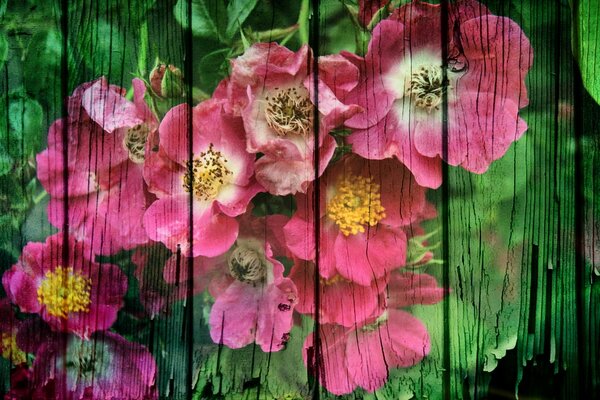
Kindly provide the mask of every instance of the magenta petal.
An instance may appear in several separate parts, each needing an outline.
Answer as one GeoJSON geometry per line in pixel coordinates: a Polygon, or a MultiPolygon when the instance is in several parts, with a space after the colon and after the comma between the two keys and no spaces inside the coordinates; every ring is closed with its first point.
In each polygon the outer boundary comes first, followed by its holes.
{"type": "MultiPolygon", "coordinates": [[[[414,317],[409,313],[404,311],[390,309],[388,317],[387,327],[386,331],[389,336],[390,341],[384,341],[385,345],[390,346],[387,350],[395,355],[395,362],[390,366],[395,367],[409,367],[418,363],[429,353],[431,344],[427,330],[424,324],[418,319],[414,317]]],[[[384,329],[383,325],[380,330],[384,329]]]]}
{"type": "Polygon", "coordinates": [[[148,191],[155,194],[159,197],[186,193],[183,184],[183,179],[186,169],[181,165],[169,159],[161,147],[156,152],[152,151],[146,151],[143,174],[144,179],[148,186],[148,191]]]}
{"type": "Polygon", "coordinates": [[[405,47],[406,43],[405,38],[406,27],[400,22],[388,19],[380,22],[373,30],[371,41],[369,43],[368,51],[365,57],[368,63],[371,63],[373,70],[380,72],[387,72],[400,59],[405,56],[405,47]]]}
{"type": "Polygon", "coordinates": [[[335,243],[335,251],[338,271],[344,278],[362,285],[367,286],[374,280],[382,277],[393,268],[404,265],[406,256],[406,236],[401,230],[379,226],[371,229],[366,233],[361,233],[346,237],[340,232],[335,243]]]}
{"type": "Polygon", "coordinates": [[[518,104],[520,109],[528,104],[527,91],[524,81],[527,73],[531,67],[533,59],[533,53],[528,39],[518,25],[508,18],[491,15],[486,15],[479,18],[474,18],[462,23],[460,28],[465,57],[472,61],[464,81],[470,90],[494,93],[500,98],[507,98],[518,104]]]}
{"type": "Polygon", "coordinates": [[[92,120],[102,127],[106,132],[111,133],[116,129],[122,127],[131,127],[143,122],[137,115],[137,110],[134,104],[110,87],[105,79],[98,79],[92,86],[85,90],[82,96],[82,105],[92,120]]]}
{"type": "Polygon", "coordinates": [[[216,200],[216,203],[220,211],[226,215],[231,217],[235,217],[245,213],[250,202],[255,195],[264,191],[263,187],[253,179],[244,187],[232,184],[231,184],[221,189],[220,193],[216,200]]]}
{"type": "Polygon", "coordinates": [[[22,312],[29,313],[37,313],[41,310],[41,306],[37,300],[37,284],[32,280],[34,279],[15,267],[5,272],[2,278],[4,288],[12,303],[17,304],[22,312]]]}
{"type": "Polygon", "coordinates": [[[188,122],[189,114],[189,107],[186,103],[171,108],[164,117],[159,127],[160,146],[164,149],[166,156],[170,159],[185,167],[189,157],[189,126],[188,122]]]}
{"type": "Polygon", "coordinates": [[[283,278],[278,282],[268,286],[265,293],[263,293],[259,306],[257,326],[256,343],[260,345],[262,350],[266,352],[278,351],[283,348],[289,337],[289,333],[293,324],[293,310],[297,302],[297,289],[291,279],[283,278]]]}
{"type": "Polygon", "coordinates": [[[380,177],[381,195],[381,202],[385,209],[386,216],[380,223],[395,227],[408,225],[417,220],[421,215],[426,202],[425,197],[425,189],[417,184],[409,170],[395,160],[391,159],[377,163],[373,163],[371,168],[372,172],[380,177]]]}
{"type": "Polygon", "coordinates": [[[261,289],[248,284],[236,281],[231,284],[228,289],[217,298],[211,310],[209,321],[211,338],[216,343],[222,343],[231,348],[241,348],[253,342],[255,337],[258,314],[261,311],[259,307],[261,294],[261,289]]]}
{"type": "Polygon", "coordinates": [[[131,163],[127,163],[128,168],[122,169],[119,175],[120,185],[120,191],[112,190],[104,199],[106,202],[106,219],[112,232],[113,239],[120,242],[119,247],[125,249],[130,249],[136,246],[148,242],[148,237],[141,223],[146,207],[146,198],[144,192],[144,183],[141,168],[131,163]]]}
{"type": "MultiPolygon", "coordinates": [[[[327,390],[336,395],[341,395],[350,393],[356,388],[356,384],[353,380],[347,368],[346,359],[346,341],[348,337],[347,331],[341,327],[332,325],[323,325],[321,328],[320,340],[321,338],[321,364],[323,368],[322,374],[320,375],[321,383],[327,390]]],[[[314,350],[314,335],[310,334],[306,339],[303,348],[303,356],[305,364],[309,367],[309,372],[311,367],[308,363],[312,362],[308,356],[310,351],[314,350]]]]}
{"type": "Polygon", "coordinates": [[[350,375],[357,385],[371,392],[383,386],[387,380],[389,369],[388,365],[393,364],[394,354],[386,354],[386,347],[384,343],[390,340],[387,332],[385,328],[382,326],[373,330],[366,331],[359,329],[353,333],[349,334],[346,349],[347,367],[350,375]]]}
{"type": "Polygon", "coordinates": [[[185,248],[189,248],[189,195],[181,195],[156,200],[154,203],[149,206],[144,215],[143,223],[149,238],[155,241],[161,241],[171,250],[175,252],[178,244],[185,248]]]}
{"type": "Polygon", "coordinates": [[[393,273],[388,288],[388,306],[391,308],[397,308],[410,306],[416,304],[434,304],[442,300],[447,291],[437,285],[435,278],[427,274],[415,274],[406,272],[404,273],[393,273]]]}
{"type": "MultiPolygon", "coordinates": [[[[385,280],[374,281],[370,286],[362,286],[343,280],[338,276],[339,281],[329,282],[323,279],[320,283],[321,296],[319,305],[320,321],[324,324],[333,323],[348,327],[359,325],[371,316],[380,302],[379,293],[385,289],[385,280]]],[[[314,315],[315,309],[314,295],[315,289],[315,267],[313,263],[302,263],[297,261],[291,271],[290,276],[298,288],[299,302],[295,310],[305,314],[314,315]]]]}
{"type": "Polygon", "coordinates": [[[310,216],[310,212],[307,213],[299,207],[297,212],[283,228],[286,242],[289,249],[294,255],[304,260],[310,260],[314,259],[315,255],[314,225],[310,216]]]}
{"type": "Polygon", "coordinates": [[[321,56],[318,61],[319,67],[319,79],[325,83],[334,92],[337,97],[350,91],[357,85],[359,77],[359,71],[357,67],[343,56],[339,54],[333,54],[335,55],[321,56]]]}
{"type": "Polygon", "coordinates": [[[201,256],[212,257],[220,255],[226,252],[233,244],[238,236],[239,226],[238,222],[233,218],[223,214],[217,214],[205,213],[197,218],[194,215],[193,244],[192,254],[194,257],[201,256]]]}

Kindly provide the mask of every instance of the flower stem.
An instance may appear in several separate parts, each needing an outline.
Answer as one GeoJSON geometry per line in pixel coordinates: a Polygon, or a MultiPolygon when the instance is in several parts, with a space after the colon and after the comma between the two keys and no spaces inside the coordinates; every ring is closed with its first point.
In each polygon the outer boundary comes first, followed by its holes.
{"type": "Polygon", "coordinates": [[[148,49],[149,45],[148,42],[148,26],[147,19],[144,19],[140,27],[140,46],[138,58],[138,73],[140,77],[145,77],[146,73],[146,69],[148,49]]]}
{"type": "Polygon", "coordinates": [[[301,44],[307,44],[309,40],[309,25],[308,21],[310,16],[310,5],[309,0],[302,0],[297,25],[298,23],[299,28],[298,30],[301,44]]]}

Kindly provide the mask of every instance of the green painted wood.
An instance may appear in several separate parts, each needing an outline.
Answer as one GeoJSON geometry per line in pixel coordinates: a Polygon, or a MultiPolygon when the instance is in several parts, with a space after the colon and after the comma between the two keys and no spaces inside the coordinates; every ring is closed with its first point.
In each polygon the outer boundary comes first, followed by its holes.
{"type": "MultiPolygon", "coordinates": [[[[373,394],[360,389],[344,398],[387,399],[467,399],[500,398],[592,398],[600,392],[598,341],[600,331],[599,288],[600,263],[599,136],[600,107],[583,84],[596,60],[597,34],[584,21],[596,16],[593,1],[482,1],[495,14],[510,17],[522,27],[534,50],[534,63],[526,82],[530,103],[519,115],[528,123],[528,131],[482,176],[450,166],[442,189],[428,192],[428,199],[436,206],[439,216],[423,225],[428,232],[435,232],[429,243],[437,243],[435,262],[418,269],[449,285],[450,294],[440,304],[410,307],[410,311],[425,323],[431,338],[431,351],[424,361],[410,368],[391,370],[388,382],[373,394]]],[[[56,231],[46,219],[48,197],[35,177],[35,155],[45,148],[48,126],[65,113],[64,100],[79,84],[105,76],[110,83],[129,89],[134,75],[147,80],[156,60],[175,66],[183,73],[183,95],[152,103],[161,116],[173,105],[186,102],[193,106],[210,94],[229,69],[228,59],[244,53],[244,41],[283,41],[294,50],[307,41],[319,55],[332,54],[342,50],[365,51],[366,37],[355,33],[349,13],[357,2],[324,0],[309,13],[309,2],[188,0],[76,1],[0,2],[0,143],[6,152],[0,158],[0,255],[2,272],[11,268],[28,241],[41,241],[56,231]],[[284,30],[296,23],[300,25],[298,33],[284,30]],[[245,29],[240,36],[233,18],[245,29]]],[[[118,264],[128,277],[130,289],[113,331],[148,348],[157,364],[156,384],[161,398],[291,399],[335,397],[318,387],[302,361],[303,340],[316,329],[311,318],[297,316],[286,350],[266,354],[253,344],[236,351],[212,342],[207,323],[213,299],[206,291],[191,296],[194,287],[204,287],[208,278],[199,275],[186,280],[188,270],[200,269],[184,256],[179,256],[179,284],[164,283],[163,268],[171,253],[160,244],[142,250],[147,262],[141,275],[127,250],[107,260],[118,264]],[[173,303],[150,319],[138,295],[147,289],[173,303]]],[[[272,199],[256,201],[258,212],[289,208],[289,202],[272,199]]],[[[0,393],[10,388],[11,364],[0,358],[0,393]]]]}

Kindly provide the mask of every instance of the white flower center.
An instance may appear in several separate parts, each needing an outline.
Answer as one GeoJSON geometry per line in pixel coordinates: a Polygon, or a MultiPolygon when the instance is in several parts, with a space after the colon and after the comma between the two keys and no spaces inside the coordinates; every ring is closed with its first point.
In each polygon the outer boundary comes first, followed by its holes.
{"type": "Polygon", "coordinates": [[[123,140],[123,145],[129,153],[129,157],[132,162],[140,164],[144,162],[145,156],[145,147],[148,136],[150,132],[150,128],[145,124],[139,124],[129,129],[128,129],[123,140]]]}
{"type": "Polygon", "coordinates": [[[267,124],[279,136],[286,136],[290,134],[294,135],[305,136],[312,130],[313,120],[313,106],[309,99],[309,94],[306,88],[299,86],[285,88],[275,88],[265,97],[266,105],[264,113],[267,124]]]}
{"type": "Polygon", "coordinates": [[[416,107],[427,110],[429,112],[434,109],[437,109],[442,100],[443,89],[443,75],[441,67],[433,65],[422,65],[408,77],[405,86],[405,95],[412,98],[416,107]]]}
{"type": "Polygon", "coordinates": [[[267,276],[267,261],[265,255],[258,242],[250,241],[238,241],[237,245],[230,254],[228,258],[228,263],[230,274],[239,281],[246,283],[256,284],[264,281],[267,276]]]}

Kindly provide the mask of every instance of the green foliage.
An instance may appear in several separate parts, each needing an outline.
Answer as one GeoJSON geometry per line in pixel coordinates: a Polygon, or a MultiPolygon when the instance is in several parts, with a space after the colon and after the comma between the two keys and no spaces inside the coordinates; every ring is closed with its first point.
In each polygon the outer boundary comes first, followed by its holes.
{"type": "Polygon", "coordinates": [[[176,19],[183,27],[187,29],[191,19],[191,29],[194,35],[198,36],[211,38],[225,42],[227,37],[226,33],[227,25],[226,16],[227,18],[226,6],[223,0],[191,0],[191,17],[188,13],[188,0],[178,0],[173,11],[176,19]]]}
{"type": "Polygon", "coordinates": [[[5,31],[0,31],[0,68],[2,68],[7,59],[8,55],[8,42],[5,31]]]}
{"type": "Polygon", "coordinates": [[[290,339],[285,348],[278,352],[268,353],[262,352],[258,346],[250,345],[238,350],[233,350],[226,347],[222,347],[211,353],[199,369],[198,380],[195,385],[195,400],[216,398],[220,395],[227,399],[235,400],[249,398],[268,399],[303,398],[308,394],[306,385],[308,379],[302,357],[302,348],[307,332],[300,327],[296,325],[290,333],[290,339]]]}
{"type": "MultiPolygon", "coordinates": [[[[43,30],[34,34],[28,48],[23,64],[24,85],[28,93],[39,98],[44,102],[47,107],[55,107],[60,104],[60,96],[58,89],[61,85],[61,61],[63,49],[63,37],[59,30],[52,29],[50,30],[43,30]]],[[[52,111],[48,115],[55,115],[52,111]]]]}
{"type": "Polygon", "coordinates": [[[227,75],[229,65],[228,61],[231,50],[227,48],[223,48],[211,52],[202,57],[199,62],[197,68],[198,68],[199,84],[203,87],[215,87],[217,83],[227,75]]]}
{"type": "Polygon", "coordinates": [[[243,24],[250,14],[256,5],[258,0],[231,0],[227,7],[227,14],[228,20],[226,30],[226,36],[229,38],[233,38],[235,35],[241,28],[243,24]]]}
{"type": "Polygon", "coordinates": [[[600,32],[598,29],[600,22],[600,1],[596,0],[581,0],[575,3],[578,7],[574,9],[575,17],[575,21],[573,42],[575,55],[578,60],[584,86],[598,104],[600,102],[600,63],[597,62],[600,57],[600,32]]]}
{"type": "Polygon", "coordinates": [[[15,159],[25,159],[33,156],[35,152],[40,151],[41,137],[40,132],[42,131],[43,121],[43,110],[38,102],[29,98],[24,93],[12,93],[9,97],[8,118],[9,126],[8,135],[2,135],[4,148],[8,154],[15,159]]]}
{"type": "Polygon", "coordinates": [[[265,192],[266,193],[260,193],[255,196],[252,201],[254,207],[252,211],[254,215],[260,217],[273,214],[283,214],[290,216],[296,211],[296,202],[295,197],[291,195],[285,196],[275,196],[265,192]]]}

